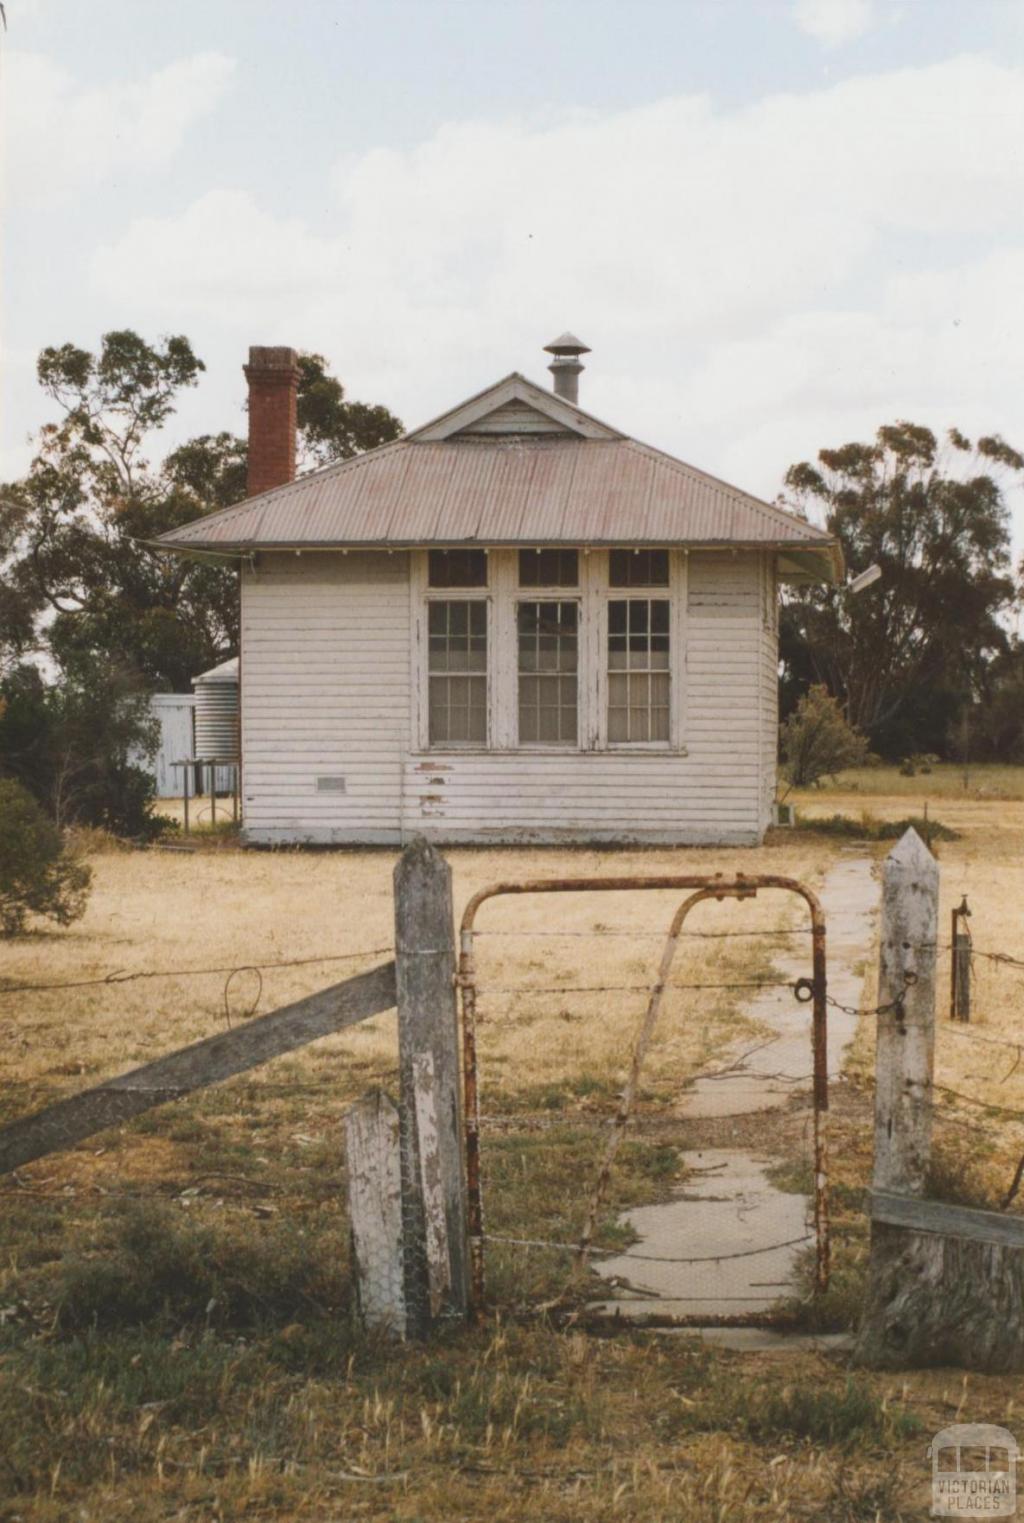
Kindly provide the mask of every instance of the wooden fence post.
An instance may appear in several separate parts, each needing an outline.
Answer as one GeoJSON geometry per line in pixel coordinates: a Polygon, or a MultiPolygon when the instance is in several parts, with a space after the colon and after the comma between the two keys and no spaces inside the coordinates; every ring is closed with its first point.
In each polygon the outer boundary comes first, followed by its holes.
{"type": "Polygon", "coordinates": [[[425,1337],[436,1321],[465,1319],[468,1305],[468,1250],[455,967],[455,942],[450,868],[444,858],[422,837],[407,846],[394,870],[396,975],[399,1038],[401,1163],[404,1273],[407,1330],[410,1336],[425,1337]]]}
{"type": "Polygon", "coordinates": [[[995,1213],[926,1199],[932,1116],[939,874],[936,860],[911,828],[891,852],[884,866],[876,1072],[875,1162],[871,1203],[871,1246],[865,1307],[854,1355],[856,1363],[876,1368],[910,1368],[949,1364],[995,1373],[1024,1368],[1024,1222],[995,1213]]]}
{"type": "Polygon", "coordinates": [[[404,1289],[399,1126],[399,1112],[390,1097],[378,1091],[364,1097],[346,1112],[345,1125],[350,1221],[358,1316],[366,1327],[405,1336],[406,1313],[404,1289]]]}
{"type": "Polygon", "coordinates": [[[951,982],[950,1019],[969,1023],[971,1018],[971,961],[972,939],[967,926],[971,913],[964,895],[960,906],[953,909],[951,917],[951,982]]]}
{"type": "Polygon", "coordinates": [[[932,1122],[939,872],[937,862],[913,828],[909,828],[884,862],[879,977],[879,1014],[877,1019],[874,1190],[922,1195],[930,1158],[932,1122]]]}

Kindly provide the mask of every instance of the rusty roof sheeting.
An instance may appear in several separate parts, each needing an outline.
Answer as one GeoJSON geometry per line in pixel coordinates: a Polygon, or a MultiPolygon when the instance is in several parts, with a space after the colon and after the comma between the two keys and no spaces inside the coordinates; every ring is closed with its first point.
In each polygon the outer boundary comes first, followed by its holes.
{"type": "Polygon", "coordinates": [[[166,533],[160,542],[168,548],[239,552],[274,547],[561,544],[767,545],[830,551],[836,543],[824,530],[636,441],[548,437],[447,440],[433,443],[402,440],[315,473],[166,533]]]}

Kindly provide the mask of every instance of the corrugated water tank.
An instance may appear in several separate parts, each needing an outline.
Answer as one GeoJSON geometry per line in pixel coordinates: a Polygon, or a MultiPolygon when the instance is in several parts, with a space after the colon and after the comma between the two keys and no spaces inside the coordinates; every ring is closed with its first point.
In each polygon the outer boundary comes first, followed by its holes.
{"type": "Polygon", "coordinates": [[[226,761],[237,760],[239,752],[239,694],[238,657],[228,660],[193,679],[195,694],[195,753],[197,758],[218,758],[226,761]]]}

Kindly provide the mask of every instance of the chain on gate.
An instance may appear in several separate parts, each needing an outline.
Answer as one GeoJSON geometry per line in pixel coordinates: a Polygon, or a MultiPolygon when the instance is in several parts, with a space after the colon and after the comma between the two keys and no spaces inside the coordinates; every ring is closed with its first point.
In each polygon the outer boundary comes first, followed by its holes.
{"type": "MultiPolygon", "coordinates": [[[[766,888],[795,893],[809,907],[812,942],[812,976],[797,981],[796,998],[811,1005],[814,1184],[815,1294],[828,1287],[830,1264],[828,1193],[827,1118],[828,1100],[826,934],[823,909],[815,893],[797,880],[774,875],[717,874],[555,879],[497,883],[481,890],[468,903],[461,922],[458,982],[462,1006],[466,1168],[471,1265],[471,1306],[476,1315],[482,1311],[485,1281],[483,1209],[480,1161],[480,1115],[477,1061],[477,977],[475,957],[475,920],[481,905],[489,899],[509,895],[646,890],[691,890],[675,912],[667,934],[656,979],[644,988],[649,998],[633,1049],[628,1076],[614,1117],[579,1241],[571,1247],[581,1268],[589,1262],[596,1226],[618,1150],[631,1114],[643,1065],[658,1021],[669,979],[687,916],[696,905],[707,900],[750,899],[766,888]]],[[[806,1237],[746,1251],[745,1257],[806,1241],[806,1237]]],[[[715,1254],[671,1261],[681,1263],[714,1262],[728,1255],[715,1254]]],[[[509,1239],[525,1246],[570,1247],[529,1239],[509,1239]]]]}

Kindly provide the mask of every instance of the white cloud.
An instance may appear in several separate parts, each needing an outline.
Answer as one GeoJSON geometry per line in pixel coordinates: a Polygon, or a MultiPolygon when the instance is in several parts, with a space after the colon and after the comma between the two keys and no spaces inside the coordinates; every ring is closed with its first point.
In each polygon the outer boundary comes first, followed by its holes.
{"type": "Polygon", "coordinates": [[[679,98],[613,114],[575,113],[548,122],[453,123],[409,151],[381,150],[341,162],[318,220],[281,217],[238,190],[208,191],[179,214],[138,221],[94,256],[93,278],[112,303],[152,316],[158,326],[214,335],[225,404],[238,396],[238,366],[249,342],[291,342],[327,353],[354,395],[385,401],[413,426],[514,367],[545,380],[540,345],[568,325],[595,347],[581,386],[585,406],[655,443],[763,493],[774,493],[787,461],[898,416],[1016,434],[1013,383],[1024,342],[1024,209],[1016,144],[1024,138],[1024,71],[974,57],[717,111],[705,98],[679,98]]]}
{"type": "Polygon", "coordinates": [[[794,0],[793,17],[798,27],[826,47],[836,47],[853,40],[867,32],[876,20],[873,0],[794,0]]]}
{"type": "Polygon", "coordinates": [[[15,202],[36,205],[87,192],[121,170],[151,170],[168,161],[177,151],[190,127],[216,106],[225,93],[235,65],[223,54],[204,53],[185,58],[142,78],[98,88],[81,88],[67,71],[43,54],[13,51],[5,57],[3,105],[6,176],[9,198],[15,202]]]}

